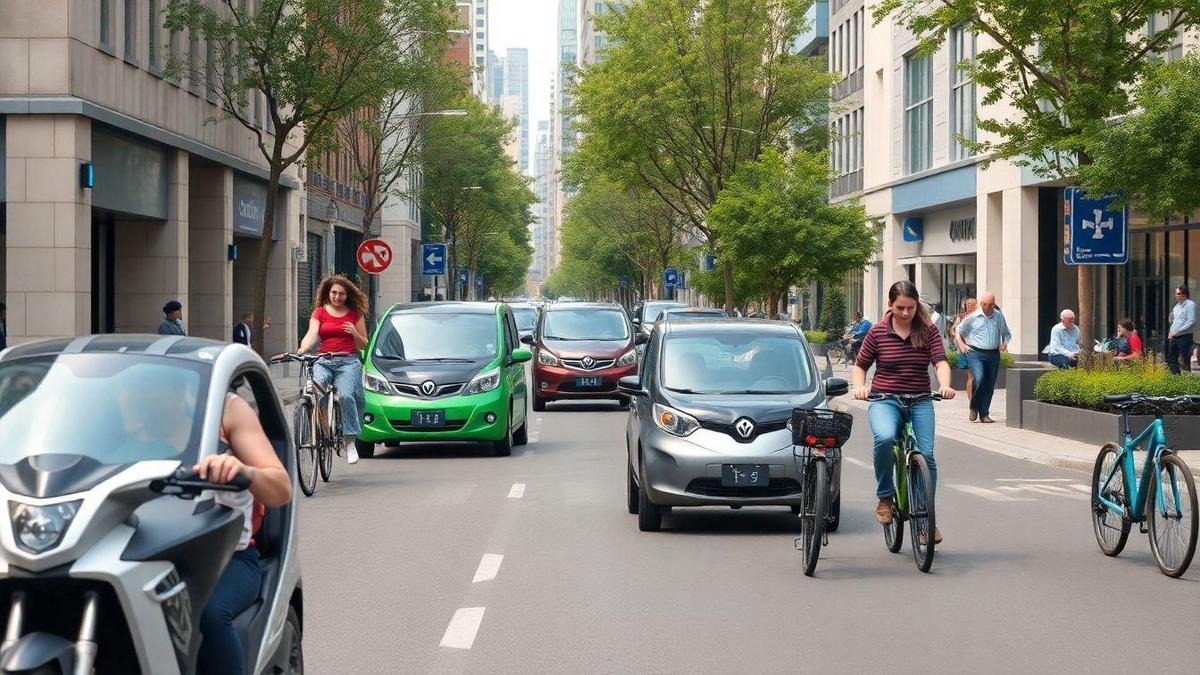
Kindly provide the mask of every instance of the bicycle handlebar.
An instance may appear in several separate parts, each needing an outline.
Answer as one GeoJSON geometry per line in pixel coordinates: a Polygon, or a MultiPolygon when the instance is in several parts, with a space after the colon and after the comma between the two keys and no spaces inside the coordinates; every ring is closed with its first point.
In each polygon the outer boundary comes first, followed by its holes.
{"type": "Polygon", "coordinates": [[[311,364],[316,362],[322,359],[331,357],[334,355],[325,351],[324,353],[312,354],[287,353],[276,356],[271,359],[271,363],[279,363],[293,361],[311,364]]]}
{"type": "Polygon", "coordinates": [[[874,402],[886,400],[895,400],[900,402],[909,404],[928,400],[933,401],[940,401],[945,399],[937,392],[928,392],[930,393],[910,394],[892,394],[884,393],[868,395],[866,400],[870,402],[874,402]]]}

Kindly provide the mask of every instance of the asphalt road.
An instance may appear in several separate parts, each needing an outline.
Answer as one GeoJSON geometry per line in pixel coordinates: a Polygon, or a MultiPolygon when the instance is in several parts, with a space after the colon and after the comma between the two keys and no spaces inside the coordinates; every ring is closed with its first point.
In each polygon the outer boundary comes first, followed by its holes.
{"type": "Polygon", "coordinates": [[[486,448],[466,446],[387,449],[351,468],[339,460],[332,479],[301,505],[301,543],[306,612],[304,644],[307,668],[314,673],[482,672],[981,672],[1127,672],[1131,667],[1163,673],[1200,673],[1200,560],[1182,580],[1166,579],[1155,568],[1146,536],[1133,532],[1125,553],[1115,560],[1101,555],[1090,530],[1085,473],[1040,466],[946,441],[939,446],[938,520],[945,536],[929,576],[916,571],[907,544],[901,555],[888,554],[872,516],[874,487],[865,417],[860,415],[844,468],[842,525],[822,555],[816,578],[804,578],[793,542],[799,523],[786,509],[675,509],[659,533],[641,533],[625,508],[623,414],[607,404],[579,404],[531,414],[531,443],[508,458],[490,457],[486,448]]]}

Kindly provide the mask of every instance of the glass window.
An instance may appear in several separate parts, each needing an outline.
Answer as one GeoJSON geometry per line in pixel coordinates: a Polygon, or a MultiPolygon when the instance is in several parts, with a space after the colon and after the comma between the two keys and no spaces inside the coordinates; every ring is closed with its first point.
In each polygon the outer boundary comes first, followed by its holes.
{"type": "Polygon", "coordinates": [[[904,135],[905,141],[905,173],[916,173],[930,168],[932,161],[932,66],[930,57],[911,54],[905,57],[904,115],[905,119],[904,135]]]}
{"type": "Polygon", "coordinates": [[[662,386],[673,390],[712,394],[788,394],[808,391],[813,388],[813,379],[808,367],[809,361],[802,342],[797,338],[749,334],[702,334],[689,333],[670,337],[664,341],[660,371],[662,386]]]}
{"type": "Polygon", "coordinates": [[[1200,292],[1200,228],[1194,228],[1187,231],[1188,244],[1187,259],[1187,275],[1186,284],[1191,291],[1194,297],[1200,297],[1197,292],[1200,292]]]}
{"type": "Polygon", "coordinates": [[[152,71],[157,72],[159,67],[158,49],[159,17],[157,0],[148,0],[148,24],[147,28],[148,42],[148,61],[149,67],[152,71]]]}
{"type": "Polygon", "coordinates": [[[500,339],[494,314],[405,313],[389,316],[376,340],[372,358],[407,362],[456,360],[471,361],[494,359],[498,353],[500,339]]]}
{"type": "Polygon", "coordinates": [[[851,72],[856,71],[860,67],[859,54],[860,35],[859,12],[856,11],[852,17],[850,36],[851,36],[850,45],[851,72]]]}
{"type": "Polygon", "coordinates": [[[537,318],[537,311],[535,308],[526,306],[518,306],[512,308],[518,329],[525,332],[532,331],[535,326],[537,318]]]}
{"type": "Polygon", "coordinates": [[[624,313],[618,310],[579,309],[548,311],[543,321],[542,336],[547,340],[583,341],[588,340],[625,340],[629,338],[629,332],[624,313]]]}
{"type": "Polygon", "coordinates": [[[976,92],[974,83],[958,65],[964,63],[974,64],[976,55],[976,37],[969,24],[963,24],[951,30],[951,128],[952,162],[973,156],[974,150],[959,140],[961,138],[973,142],[976,138],[976,92]]]}
{"type": "Polygon", "coordinates": [[[135,44],[136,32],[137,6],[136,0],[125,0],[124,5],[124,58],[131,61],[135,59],[136,42],[135,44]]]}
{"type": "Polygon", "coordinates": [[[100,0],[99,19],[99,41],[101,47],[111,49],[112,44],[111,29],[111,19],[112,3],[108,0],[100,0]]]}

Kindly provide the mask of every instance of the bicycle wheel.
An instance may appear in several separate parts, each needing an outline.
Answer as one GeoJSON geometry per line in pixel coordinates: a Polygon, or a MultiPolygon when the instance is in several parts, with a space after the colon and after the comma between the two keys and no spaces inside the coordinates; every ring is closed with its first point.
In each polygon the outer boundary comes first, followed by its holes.
{"type": "Polygon", "coordinates": [[[916,565],[921,572],[928,572],[931,567],[934,555],[936,524],[931,476],[926,459],[920,452],[912,452],[909,457],[908,473],[909,487],[908,491],[909,505],[909,516],[911,544],[916,565]]]}
{"type": "Polygon", "coordinates": [[[341,442],[341,428],[340,407],[337,402],[333,401],[329,408],[331,415],[332,438],[321,445],[319,456],[319,467],[322,480],[328,483],[332,470],[336,445],[341,442]]]}
{"type": "MultiPolygon", "coordinates": [[[[896,461],[894,467],[894,481],[896,492],[893,499],[893,510],[891,522],[883,526],[886,546],[889,552],[897,553],[902,549],[904,539],[903,516],[906,512],[908,498],[907,485],[905,479],[905,473],[901,461],[896,461]]],[[[899,454],[897,450],[893,449],[894,456],[899,454]]]]}
{"type": "Polygon", "coordinates": [[[1106,443],[1101,449],[1095,461],[1091,486],[1092,523],[1096,539],[1103,553],[1108,556],[1115,556],[1120,554],[1126,544],[1131,526],[1131,521],[1128,516],[1129,502],[1126,492],[1127,481],[1124,466],[1117,464],[1122,448],[1114,443],[1106,443]],[[1101,490],[1111,473],[1112,479],[1104,490],[1104,498],[1122,506],[1127,512],[1126,517],[1111,511],[1099,501],[1101,490]],[[1118,470],[1113,474],[1114,465],[1118,470]]]}
{"type": "Polygon", "coordinates": [[[1197,540],[1197,497],[1194,479],[1187,466],[1177,455],[1163,455],[1150,491],[1147,508],[1149,512],[1151,547],[1160,570],[1169,577],[1178,577],[1184,574],[1189,566],[1195,552],[1197,540]],[[1158,503],[1161,494],[1162,504],[1158,503]]]}
{"type": "Polygon", "coordinates": [[[840,365],[843,364],[846,358],[846,351],[844,347],[838,346],[832,346],[827,348],[827,354],[832,363],[840,365]]]}
{"type": "Polygon", "coordinates": [[[315,490],[317,467],[317,442],[312,436],[312,406],[308,400],[302,399],[298,404],[295,410],[293,420],[293,429],[297,463],[297,476],[300,487],[305,496],[311,496],[315,490]]]}
{"type": "Polygon", "coordinates": [[[804,572],[805,576],[813,576],[819,558],[827,515],[829,499],[828,467],[824,460],[818,458],[810,461],[805,473],[802,501],[803,505],[801,515],[801,537],[804,572]]]}

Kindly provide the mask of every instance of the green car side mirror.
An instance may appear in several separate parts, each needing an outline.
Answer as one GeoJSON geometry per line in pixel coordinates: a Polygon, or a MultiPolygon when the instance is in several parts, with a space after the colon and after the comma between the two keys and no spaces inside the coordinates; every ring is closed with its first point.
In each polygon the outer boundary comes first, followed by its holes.
{"type": "Polygon", "coordinates": [[[514,349],[511,353],[510,358],[513,363],[524,363],[532,360],[532,352],[526,349],[514,349]]]}

